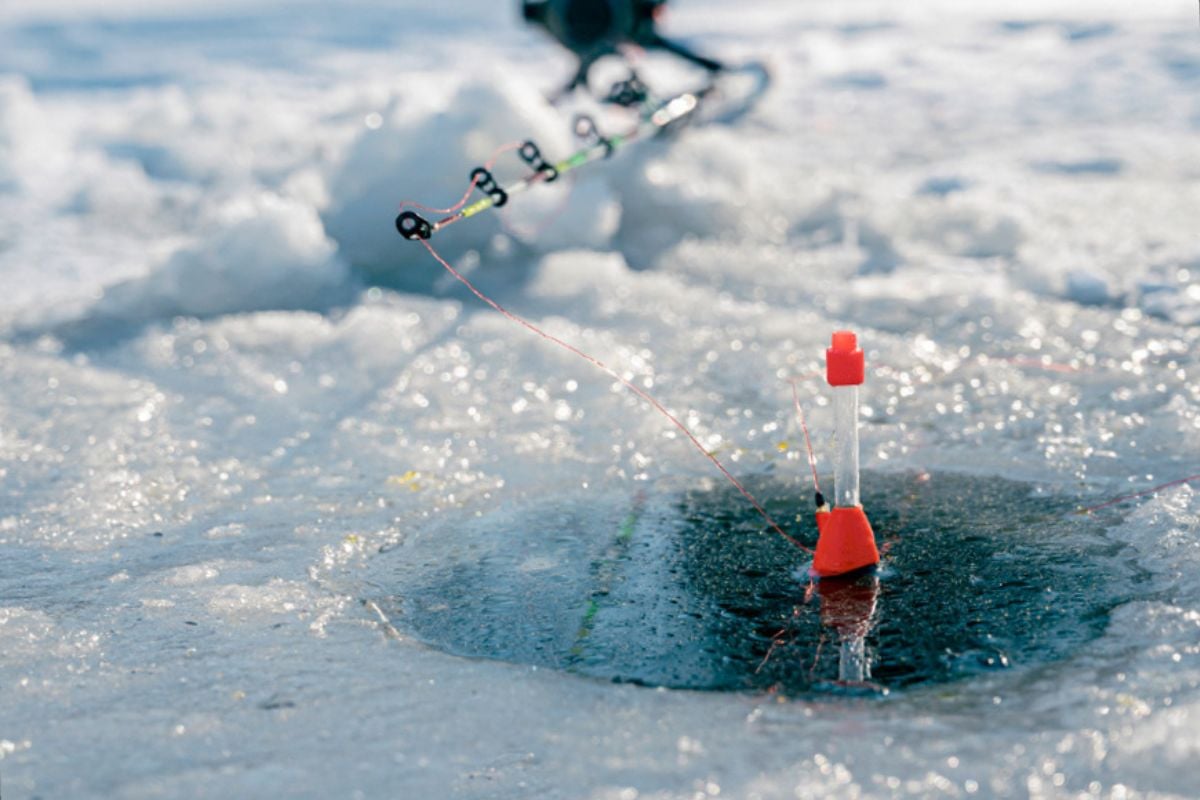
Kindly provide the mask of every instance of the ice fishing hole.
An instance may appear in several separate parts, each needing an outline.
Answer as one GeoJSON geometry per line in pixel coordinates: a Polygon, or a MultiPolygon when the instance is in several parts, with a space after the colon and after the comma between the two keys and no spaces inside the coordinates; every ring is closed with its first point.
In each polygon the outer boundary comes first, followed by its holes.
{"type": "MultiPolygon", "coordinates": [[[[1139,578],[1119,545],[1106,538],[1104,521],[1072,513],[1077,506],[1070,498],[1038,492],[1029,484],[989,477],[925,473],[868,475],[864,481],[864,502],[886,554],[875,572],[809,587],[806,555],[763,528],[761,519],[732,488],[647,492],[618,501],[583,493],[465,520],[380,557],[378,581],[396,590],[380,600],[394,623],[430,645],[457,655],[532,664],[617,682],[695,690],[880,693],[1060,660],[1104,629],[1110,609],[1132,598],[1139,578]]],[[[796,526],[812,541],[811,493],[795,482],[762,477],[749,485],[777,519],[803,518],[796,526]]]]}

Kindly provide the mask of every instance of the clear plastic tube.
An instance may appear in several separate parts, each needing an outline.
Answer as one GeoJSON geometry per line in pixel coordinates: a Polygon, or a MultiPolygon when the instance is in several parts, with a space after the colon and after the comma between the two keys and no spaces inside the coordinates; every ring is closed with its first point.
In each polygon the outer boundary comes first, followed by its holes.
{"type": "Polygon", "coordinates": [[[858,415],[859,407],[859,387],[855,385],[834,386],[835,445],[834,456],[834,501],[836,506],[843,507],[856,506],[860,504],[858,415]]]}

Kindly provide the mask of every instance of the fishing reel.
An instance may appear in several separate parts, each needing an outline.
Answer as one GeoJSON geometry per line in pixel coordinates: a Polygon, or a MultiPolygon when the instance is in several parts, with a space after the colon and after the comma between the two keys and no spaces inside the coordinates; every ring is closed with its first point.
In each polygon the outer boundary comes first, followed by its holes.
{"type": "Polygon", "coordinates": [[[542,26],[560,43],[582,58],[598,53],[603,54],[610,52],[619,44],[627,42],[651,47],[655,34],[655,19],[665,7],[667,0],[523,0],[523,16],[527,22],[542,26]]]}
{"type": "Polygon", "coordinates": [[[719,62],[698,54],[680,43],[665,38],[658,32],[657,22],[665,9],[667,0],[523,0],[522,11],[525,22],[542,27],[557,41],[577,56],[580,63],[575,74],[558,95],[564,95],[581,86],[586,87],[590,67],[603,56],[618,54],[622,45],[633,45],[646,49],[666,50],[711,72],[722,70],[719,62]]]}

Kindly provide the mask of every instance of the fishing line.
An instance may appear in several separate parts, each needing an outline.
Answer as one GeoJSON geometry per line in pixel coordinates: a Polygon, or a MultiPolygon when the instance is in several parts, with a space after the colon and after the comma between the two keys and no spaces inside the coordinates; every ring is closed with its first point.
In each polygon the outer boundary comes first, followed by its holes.
{"type": "MultiPolygon", "coordinates": [[[[443,208],[427,206],[408,200],[401,202],[398,208],[398,212],[404,212],[404,208],[415,208],[429,213],[442,214],[454,214],[464,207],[483,176],[479,169],[472,173],[470,182],[460,200],[450,206],[443,208]]],[[[522,142],[516,141],[499,146],[492,154],[481,169],[489,173],[502,154],[516,150],[521,147],[522,142]]]]}
{"type": "MultiPolygon", "coordinates": [[[[603,136],[592,117],[579,115],[574,122],[574,133],[585,146],[561,162],[550,163],[533,140],[506,145],[498,149],[484,165],[473,170],[468,188],[458,203],[443,209],[426,207],[410,202],[401,203],[395,223],[397,231],[406,239],[419,241],[437,262],[479,299],[506,318],[597,367],[651,406],[682,432],[698,451],[708,459],[755,509],[771,529],[795,546],[810,554],[814,552],[782,529],[753,495],[683,423],[654,397],[593,356],[542,329],[505,308],[482,292],[435,250],[428,239],[444,228],[488,210],[505,206],[511,197],[543,183],[553,182],[563,175],[594,161],[611,157],[619,148],[649,135],[662,133],[690,117],[714,87],[710,84],[694,91],[683,92],[661,102],[651,96],[636,78],[615,84],[608,101],[640,112],[635,126],[623,134],[603,136]],[[498,156],[515,149],[531,172],[514,183],[502,187],[491,173],[498,156]],[[422,217],[413,208],[429,213],[446,215],[434,222],[422,217]],[[484,194],[483,198],[468,204],[471,195],[477,188],[484,194]]],[[[760,77],[756,95],[765,90],[769,77],[760,64],[749,68],[760,77]]]]}
{"type": "Polygon", "coordinates": [[[1104,509],[1128,500],[1135,499],[1156,493],[1160,491],[1193,482],[1200,481],[1200,473],[1164,483],[1154,487],[1130,494],[1117,497],[1097,505],[1080,509],[1078,513],[1083,514],[1090,514],[1096,511],[1104,509]]]}
{"type": "Polygon", "coordinates": [[[790,381],[795,409],[804,437],[818,507],[824,505],[824,500],[820,489],[815,456],[811,441],[809,432],[800,402],[796,380],[790,381]]]}
{"type": "Polygon", "coordinates": [[[571,344],[545,331],[526,319],[509,310],[485,294],[441,256],[427,239],[420,239],[421,243],[437,262],[479,299],[509,320],[525,328],[541,338],[556,345],[593,365],[610,376],[641,399],[648,403],[687,437],[694,447],[712,463],[752,506],[773,531],[798,548],[810,554],[814,551],[784,531],[759,502],[716,456],[705,447],[686,425],[649,393],[621,375],[602,361],[571,344]]]}

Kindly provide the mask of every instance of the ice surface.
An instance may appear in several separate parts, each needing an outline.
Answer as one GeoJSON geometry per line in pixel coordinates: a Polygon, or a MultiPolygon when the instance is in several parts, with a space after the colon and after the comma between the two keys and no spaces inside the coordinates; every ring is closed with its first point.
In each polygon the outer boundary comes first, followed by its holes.
{"type": "MultiPolygon", "coordinates": [[[[0,7],[0,677],[0,780],[13,797],[367,796],[587,799],[850,796],[1194,796],[1200,781],[1200,510],[1193,486],[1125,504],[1104,545],[1080,546],[1080,560],[1119,559],[1128,572],[1098,635],[1059,660],[867,701],[653,690],[438,652],[414,641],[403,617],[380,622],[395,570],[429,578],[519,541],[524,508],[545,508],[542,531],[605,531],[635,502],[718,486],[710,466],[670,426],[597,372],[482,307],[390,228],[400,200],[448,204],[492,147],[530,134],[558,153],[568,127],[539,97],[565,76],[569,60],[517,23],[510,3],[105,3],[59,0],[0,7]]],[[[632,149],[561,191],[449,230],[436,243],[502,301],[651,389],[739,474],[794,481],[798,513],[811,503],[786,379],[797,378],[824,467],[833,415],[817,375],[830,329],[856,328],[872,369],[863,393],[862,460],[867,471],[939,470],[1034,483],[1048,498],[1096,502],[1199,471],[1200,242],[1194,232],[1200,196],[1200,61],[1192,3],[679,1],[669,27],[728,59],[769,57],[775,85],[752,115],[632,149]],[[539,220],[561,214],[540,238],[539,220]]],[[[512,581],[557,598],[591,543],[565,535],[533,542],[512,581]]],[[[647,55],[645,75],[687,81],[681,69],[647,55]]]]}
{"type": "MultiPolygon", "coordinates": [[[[588,497],[568,503],[562,495],[521,508],[503,526],[503,537],[480,532],[473,549],[446,555],[437,537],[425,537],[372,561],[373,582],[390,591],[375,602],[422,640],[452,653],[553,667],[577,674],[651,686],[732,691],[772,691],[803,697],[847,690],[882,696],[909,687],[959,681],[985,672],[1035,667],[1068,655],[1103,632],[1109,609],[1132,599],[1141,572],[1105,531],[1114,518],[1076,515],[1071,499],[1034,495],[1029,485],[982,475],[874,472],[867,476],[873,527],[884,534],[885,565],[875,573],[819,582],[813,596],[797,590],[797,549],[779,536],[762,535],[762,521],[731,485],[674,492],[667,487],[587,515],[559,513],[565,505],[589,506],[588,497]],[[839,663],[835,647],[846,630],[864,644],[871,683],[854,687],[835,686],[839,663]],[[965,501],[971,503],[971,515],[958,514],[965,501]],[[946,553],[953,553],[954,570],[946,569],[946,553]]],[[[748,486],[777,519],[795,515],[796,487],[792,478],[753,477],[748,486]]],[[[816,535],[812,522],[796,531],[811,545],[816,535]]],[[[962,687],[949,685],[928,696],[956,696],[962,687]]]]}

